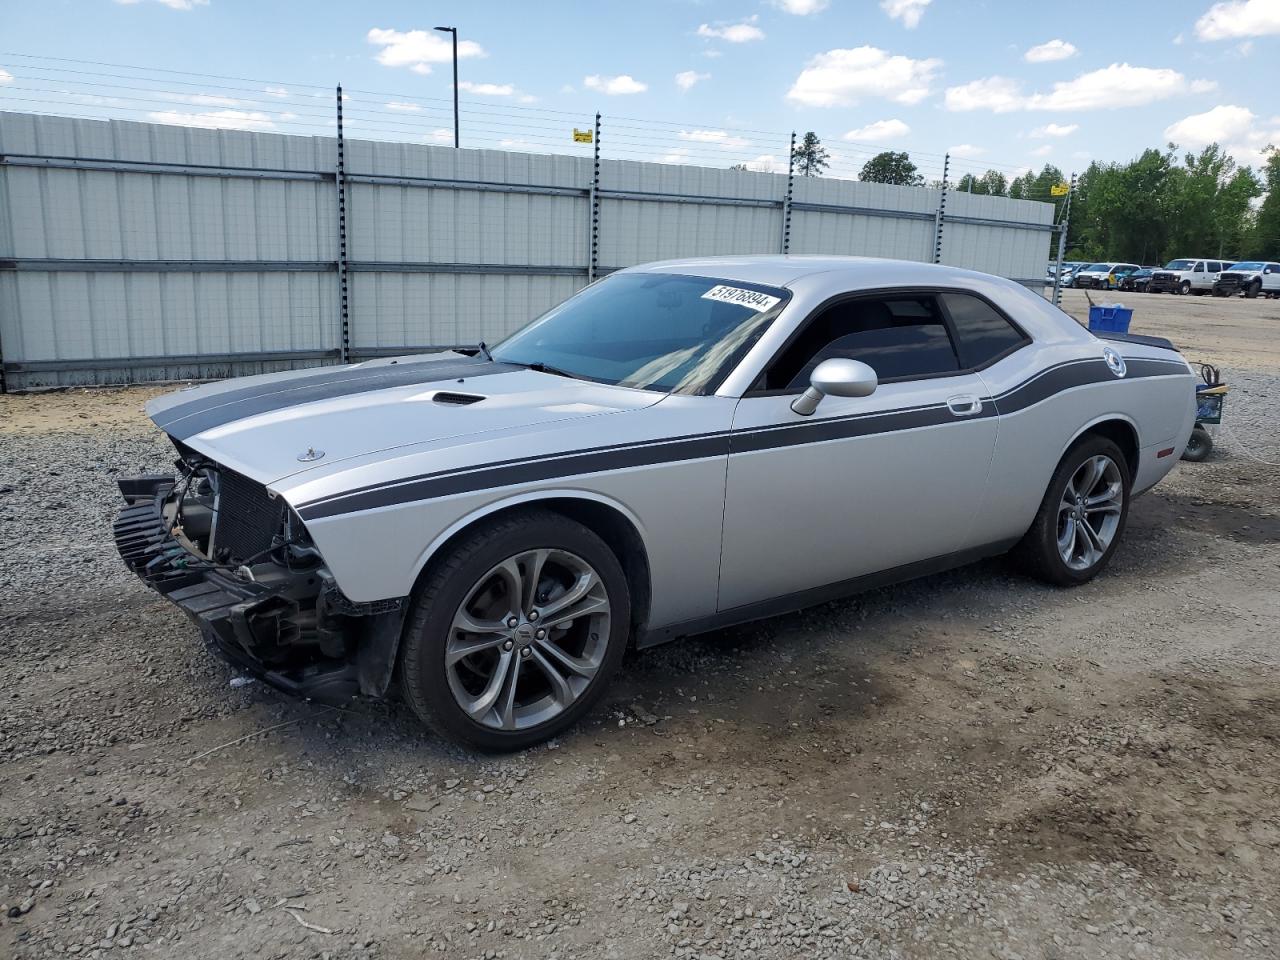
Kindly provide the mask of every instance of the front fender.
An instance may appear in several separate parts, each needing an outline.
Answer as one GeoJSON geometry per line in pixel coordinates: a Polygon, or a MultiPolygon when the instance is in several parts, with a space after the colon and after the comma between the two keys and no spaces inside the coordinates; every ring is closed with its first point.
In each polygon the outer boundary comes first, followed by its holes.
{"type": "Polygon", "coordinates": [[[413,567],[412,578],[415,584],[428,563],[455,537],[475,524],[491,516],[514,507],[534,505],[551,501],[577,500],[597,503],[615,510],[629,521],[639,535],[648,555],[649,537],[642,520],[628,507],[618,500],[595,491],[573,487],[558,487],[527,491],[500,498],[468,512],[434,536],[418,557],[413,567]]]}

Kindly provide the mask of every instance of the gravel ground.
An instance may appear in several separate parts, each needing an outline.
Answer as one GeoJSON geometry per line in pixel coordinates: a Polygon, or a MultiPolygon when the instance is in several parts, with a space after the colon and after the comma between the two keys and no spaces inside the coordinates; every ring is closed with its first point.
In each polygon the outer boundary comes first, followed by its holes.
{"type": "MultiPolygon", "coordinates": [[[[401,707],[362,703],[341,711],[293,701],[237,677],[205,651],[185,619],[123,570],[109,541],[115,475],[165,468],[172,454],[138,413],[143,389],[0,398],[0,881],[0,955],[11,956],[599,958],[692,957],[1275,957],[1280,954],[1280,749],[1280,467],[1275,418],[1280,396],[1280,302],[1134,296],[1136,332],[1168,334],[1198,359],[1218,360],[1233,384],[1226,432],[1209,463],[1183,466],[1134,508],[1125,544],[1107,575],[1077,591],[1048,590],[996,561],[634,656],[596,716],[559,741],[512,757],[479,757],[430,739],[401,707]]],[[[1065,306],[1076,314],[1088,305],[1071,290],[1065,306]]]]}

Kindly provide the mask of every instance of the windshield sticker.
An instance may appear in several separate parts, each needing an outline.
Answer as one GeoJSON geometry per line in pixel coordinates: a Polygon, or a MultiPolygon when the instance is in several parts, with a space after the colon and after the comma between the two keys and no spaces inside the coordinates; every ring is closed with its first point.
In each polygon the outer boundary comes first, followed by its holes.
{"type": "Polygon", "coordinates": [[[756,291],[724,285],[717,285],[703,294],[700,298],[744,306],[759,312],[764,312],[771,309],[780,302],[780,298],[756,291]]]}

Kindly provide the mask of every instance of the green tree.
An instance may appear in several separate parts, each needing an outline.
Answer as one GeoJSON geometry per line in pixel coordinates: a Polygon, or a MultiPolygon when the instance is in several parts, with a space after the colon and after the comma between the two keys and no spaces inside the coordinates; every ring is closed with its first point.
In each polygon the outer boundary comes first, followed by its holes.
{"type": "Polygon", "coordinates": [[[955,187],[956,191],[982,195],[1007,196],[1009,186],[1006,176],[995,170],[988,170],[978,177],[972,174],[966,174],[960,178],[955,187]]]}
{"type": "Polygon", "coordinates": [[[1239,255],[1266,260],[1280,260],[1280,149],[1270,145],[1265,152],[1266,159],[1262,168],[1262,179],[1266,194],[1254,217],[1247,239],[1247,251],[1239,255]]]}
{"type": "Polygon", "coordinates": [[[862,168],[859,179],[863,181],[908,186],[919,186],[924,184],[924,178],[918,172],[916,165],[912,163],[907,152],[885,151],[873,157],[862,168]]]}
{"type": "Polygon", "coordinates": [[[820,176],[823,170],[829,166],[829,155],[814,132],[809,130],[804,136],[801,142],[792,149],[792,157],[796,170],[804,177],[820,176]]]}

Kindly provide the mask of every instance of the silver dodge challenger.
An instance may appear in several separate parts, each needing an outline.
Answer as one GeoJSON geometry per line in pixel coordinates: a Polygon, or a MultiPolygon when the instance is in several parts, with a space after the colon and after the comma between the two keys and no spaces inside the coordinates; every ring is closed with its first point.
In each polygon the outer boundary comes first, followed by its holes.
{"type": "Polygon", "coordinates": [[[238,667],[284,690],[323,700],[400,694],[435,731],[487,750],[519,749],[564,731],[598,701],[630,644],[642,648],[1009,552],[1026,572],[1060,586],[1082,584],[1105,568],[1121,540],[1131,499],[1167,475],[1187,442],[1195,417],[1194,373],[1168,340],[1137,336],[1096,337],[1041,297],[1010,281],[950,267],[860,258],[762,256],[661,262],[612,272],[494,346],[227,380],[153,399],[147,413],[177,447],[177,474],[126,478],[115,536],[124,563],[193,619],[211,646],[238,667]]]}

